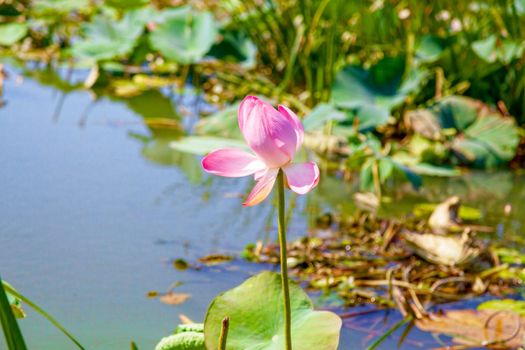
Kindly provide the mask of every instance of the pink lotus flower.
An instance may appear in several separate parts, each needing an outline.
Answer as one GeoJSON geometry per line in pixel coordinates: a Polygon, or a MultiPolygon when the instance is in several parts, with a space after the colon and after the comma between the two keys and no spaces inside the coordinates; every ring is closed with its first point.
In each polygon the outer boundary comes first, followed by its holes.
{"type": "Polygon", "coordinates": [[[245,140],[255,155],[238,149],[230,148],[218,149],[208,154],[202,161],[203,169],[212,174],[227,177],[241,177],[253,174],[257,183],[243,204],[247,206],[253,206],[264,200],[269,194],[273,187],[280,169],[282,169],[286,177],[287,186],[293,191],[299,194],[306,194],[318,184],[320,172],[314,161],[302,164],[292,164],[293,157],[303,142],[304,132],[302,124],[296,115],[287,107],[280,105],[277,110],[269,104],[253,96],[247,96],[240,104],[238,114],[238,123],[245,140]]]}

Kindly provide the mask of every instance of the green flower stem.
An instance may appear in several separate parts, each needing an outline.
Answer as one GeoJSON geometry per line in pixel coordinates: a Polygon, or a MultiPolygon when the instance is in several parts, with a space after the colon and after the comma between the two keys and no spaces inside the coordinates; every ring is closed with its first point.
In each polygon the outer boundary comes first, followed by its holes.
{"type": "Polygon", "coordinates": [[[287,246],[286,241],[285,218],[285,207],[284,184],[284,174],[281,168],[278,174],[278,231],[280,246],[280,260],[284,309],[286,350],[292,350],[291,329],[291,313],[289,289],[287,261],[287,246]]]}

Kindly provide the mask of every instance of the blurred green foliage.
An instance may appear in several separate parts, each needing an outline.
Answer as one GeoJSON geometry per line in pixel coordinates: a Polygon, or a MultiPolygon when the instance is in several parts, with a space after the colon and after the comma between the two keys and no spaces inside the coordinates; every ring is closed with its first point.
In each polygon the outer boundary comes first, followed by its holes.
{"type": "MultiPolygon", "coordinates": [[[[519,145],[524,133],[518,126],[525,124],[525,4],[522,0],[444,1],[424,2],[413,0],[346,1],[342,0],[191,0],[184,1],[103,0],[31,0],[19,1],[7,0],[0,7],[0,46],[2,53],[27,61],[40,60],[56,66],[69,61],[79,66],[92,68],[84,87],[122,100],[135,99],[156,90],[176,85],[180,88],[189,82],[204,90],[209,101],[220,105],[238,100],[248,94],[257,94],[289,105],[304,118],[307,131],[317,136],[317,146],[331,136],[344,144],[342,169],[361,173],[362,189],[379,191],[380,185],[397,174],[416,185],[420,183],[419,175],[454,176],[458,174],[457,166],[492,168],[507,165],[519,152],[519,145]]],[[[200,152],[208,148],[210,135],[214,144],[229,144],[240,136],[236,128],[234,107],[204,119],[196,126],[199,137],[164,143],[180,152],[188,145],[200,152]]],[[[336,153],[332,146],[312,147],[323,155],[336,153]]],[[[154,118],[147,123],[165,124],[154,118]]],[[[72,85],[62,80],[61,85],[72,85]]]]}

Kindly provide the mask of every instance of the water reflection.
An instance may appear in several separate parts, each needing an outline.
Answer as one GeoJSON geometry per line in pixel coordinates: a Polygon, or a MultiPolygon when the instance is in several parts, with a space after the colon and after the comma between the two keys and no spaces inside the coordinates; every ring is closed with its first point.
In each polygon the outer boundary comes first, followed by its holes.
{"type": "MultiPolygon", "coordinates": [[[[183,114],[188,110],[209,108],[192,96],[180,99],[188,106],[176,105],[178,96],[154,92],[133,100],[116,100],[79,89],[70,89],[63,81],[67,76],[67,69],[60,69],[57,75],[33,72],[45,85],[29,77],[19,78],[23,68],[10,66],[5,98],[9,102],[0,112],[0,159],[3,167],[0,174],[3,196],[0,206],[2,228],[0,232],[0,263],[2,275],[48,309],[91,349],[124,349],[132,338],[143,348],[152,348],[159,339],[170,332],[177,322],[177,314],[183,313],[196,320],[202,319],[208,302],[218,293],[239,283],[253,271],[249,268],[233,273],[176,271],[169,262],[178,257],[193,261],[202,255],[215,252],[236,253],[265,230],[270,203],[253,210],[239,210],[240,197],[251,184],[246,180],[211,181],[200,172],[198,158],[168,149],[169,141],[192,129],[196,118],[183,114]],[[164,290],[175,281],[182,281],[181,292],[192,293],[192,299],[180,306],[170,307],[150,300],[145,296],[148,290],[164,290]],[[142,108],[142,103],[158,105],[151,115],[148,108],[142,108]]],[[[37,315],[31,314],[22,324],[31,348],[60,350],[71,348],[37,315]]],[[[70,77],[72,84],[81,83],[87,72],[73,71],[70,77]]]]}

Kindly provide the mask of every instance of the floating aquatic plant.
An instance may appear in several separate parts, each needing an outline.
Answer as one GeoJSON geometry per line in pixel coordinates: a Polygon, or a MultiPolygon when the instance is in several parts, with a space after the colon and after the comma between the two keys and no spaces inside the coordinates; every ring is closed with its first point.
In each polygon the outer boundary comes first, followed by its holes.
{"type": "MultiPolygon", "coordinates": [[[[282,281],[278,274],[267,271],[252,277],[239,286],[216,297],[209,308],[204,325],[204,336],[207,349],[218,349],[221,327],[221,320],[224,314],[228,314],[231,328],[228,333],[227,344],[227,350],[243,350],[248,349],[271,350],[285,350],[287,340],[284,336],[285,323],[283,317],[282,300],[280,290],[282,281]]],[[[333,350],[337,349],[341,319],[334,313],[327,311],[315,311],[311,300],[298,284],[292,282],[290,286],[292,343],[295,350],[333,350]]]]}

